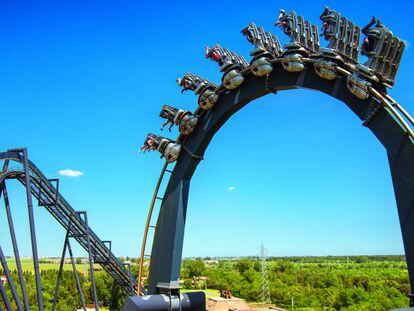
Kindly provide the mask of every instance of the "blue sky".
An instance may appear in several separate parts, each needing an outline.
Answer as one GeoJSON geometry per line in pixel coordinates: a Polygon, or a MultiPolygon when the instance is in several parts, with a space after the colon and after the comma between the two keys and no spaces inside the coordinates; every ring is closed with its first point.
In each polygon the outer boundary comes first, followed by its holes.
{"type": "MultiPolygon", "coordinates": [[[[204,45],[219,43],[247,57],[251,47],[239,31],[251,21],[277,34],[284,43],[287,39],[273,24],[280,8],[293,9],[316,23],[325,5],[329,5],[363,26],[375,15],[408,43],[414,41],[409,22],[414,19],[414,3],[410,1],[387,2],[351,1],[259,1],[181,2],[161,1],[17,1],[3,0],[0,4],[0,85],[1,129],[0,150],[26,145],[30,157],[49,178],[59,177],[59,170],[71,169],[83,172],[78,178],[61,176],[61,191],[76,210],[88,210],[91,227],[103,239],[111,239],[116,255],[138,256],[146,214],[162,164],[157,154],[139,154],[138,150],[148,132],[160,133],[161,120],[158,116],[161,105],[166,104],[192,110],[196,108],[196,97],[190,92],[182,95],[174,80],[189,70],[217,82],[221,80],[218,67],[204,58],[204,45]]],[[[297,90],[267,96],[249,105],[233,117],[215,137],[192,181],[184,250],[184,256],[237,256],[258,254],[260,242],[264,242],[271,255],[296,255],[401,254],[403,250],[394,197],[385,150],[344,104],[316,92],[297,90]]],[[[35,207],[40,255],[60,255],[64,232],[42,208],[35,207]]],[[[30,255],[27,211],[24,205],[22,187],[10,181],[10,193],[22,255],[30,255]]],[[[414,114],[411,76],[414,69],[412,49],[409,45],[403,59],[396,86],[390,93],[414,114]]],[[[7,254],[11,255],[3,207],[0,213],[0,242],[7,254]]],[[[164,135],[175,138],[176,131],[164,135]]]]}

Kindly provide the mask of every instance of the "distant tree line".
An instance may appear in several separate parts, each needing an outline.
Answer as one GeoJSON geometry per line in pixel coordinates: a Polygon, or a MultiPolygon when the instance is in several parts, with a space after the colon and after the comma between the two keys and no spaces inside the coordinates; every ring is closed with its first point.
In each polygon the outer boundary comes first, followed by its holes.
{"type": "MultiPolygon", "coordinates": [[[[295,308],[309,308],[305,310],[344,310],[355,311],[368,310],[373,311],[388,310],[408,306],[407,296],[410,291],[409,281],[404,257],[398,256],[354,256],[352,257],[297,257],[280,259],[270,258],[266,263],[269,279],[269,284],[272,302],[278,306],[291,309],[293,303],[295,308]]],[[[256,259],[240,259],[238,260],[222,260],[216,265],[206,266],[202,260],[184,260],[182,270],[182,277],[189,278],[196,276],[207,276],[207,287],[211,289],[222,289],[231,290],[234,295],[252,302],[257,302],[261,289],[261,262],[256,259]]],[[[185,287],[191,287],[191,282],[184,282],[185,287]]]]}
{"type": "MultiPolygon", "coordinates": [[[[327,257],[305,257],[269,258],[266,262],[272,303],[290,310],[293,301],[295,310],[322,310],[377,311],[395,309],[409,306],[407,296],[410,292],[409,280],[404,256],[360,256],[338,257],[329,256],[327,257]]],[[[207,277],[206,287],[210,289],[223,290],[230,290],[235,296],[245,299],[250,302],[258,302],[261,289],[261,261],[255,257],[250,258],[210,260],[213,258],[203,259],[185,259],[182,264],[181,277],[185,289],[198,289],[192,279],[203,276],[207,277]]],[[[75,280],[72,271],[64,271],[60,288],[57,310],[73,310],[81,307],[81,301],[77,291],[75,280]]],[[[98,299],[103,306],[109,306],[111,299],[113,280],[105,271],[96,271],[95,275],[98,293],[98,299]]],[[[58,273],[56,269],[41,271],[42,284],[45,309],[50,310],[52,305],[54,290],[58,273]]],[[[36,304],[36,289],[33,271],[24,271],[24,277],[31,304],[35,310],[36,304]]],[[[80,281],[88,305],[93,303],[91,283],[88,274],[79,273],[80,281]]],[[[137,259],[124,258],[132,263],[132,272],[135,277],[138,271],[137,259]]],[[[122,306],[127,294],[121,292],[118,296],[118,309],[122,306]]],[[[11,275],[20,294],[20,287],[18,283],[17,271],[13,270],[11,275]]],[[[12,300],[9,286],[4,284],[11,301],[12,300]]],[[[144,270],[144,275],[148,276],[148,266],[144,270]]],[[[1,276],[4,272],[0,270],[1,276]]],[[[1,307],[5,309],[1,302],[1,307]]]]}
{"type": "MultiPolygon", "coordinates": [[[[61,311],[72,311],[82,307],[81,300],[77,290],[75,279],[72,271],[63,271],[61,285],[60,283],[58,301],[56,310],[61,311]]],[[[51,310],[53,302],[54,292],[58,271],[54,269],[41,271],[41,280],[43,293],[43,297],[45,310],[51,310]]],[[[111,299],[113,280],[107,273],[103,271],[95,272],[95,277],[98,294],[98,300],[102,306],[109,306],[111,299]]],[[[36,285],[33,271],[24,271],[24,276],[26,287],[28,294],[31,308],[37,309],[36,285]]],[[[87,305],[93,304],[92,288],[89,276],[79,272],[79,277],[87,305]]],[[[20,297],[22,299],[21,291],[16,269],[11,274],[20,297]]],[[[9,284],[4,284],[9,298],[12,303],[14,310],[18,310],[14,301],[13,301],[9,284]]],[[[116,307],[120,308],[125,297],[125,293],[121,293],[116,307]]],[[[0,304],[3,310],[6,310],[1,299],[0,304]]]]}

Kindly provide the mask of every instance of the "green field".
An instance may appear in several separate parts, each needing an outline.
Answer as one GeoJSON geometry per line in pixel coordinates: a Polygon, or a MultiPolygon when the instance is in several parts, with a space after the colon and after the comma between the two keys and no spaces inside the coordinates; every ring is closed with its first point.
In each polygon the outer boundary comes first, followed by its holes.
{"type": "MultiPolygon", "coordinates": [[[[23,258],[22,260],[21,258],[21,263],[23,271],[29,271],[33,272],[34,270],[33,262],[31,258],[23,258]]],[[[59,268],[59,264],[57,259],[56,261],[58,262],[54,263],[40,263],[40,269],[41,271],[50,270],[58,270],[59,268]]],[[[14,259],[12,258],[7,258],[7,263],[10,270],[17,270],[16,264],[14,259]]],[[[89,269],[89,265],[81,264],[77,264],[77,270],[82,273],[85,269],[89,269]]],[[[65,263],[63,266],[64,271],[72,271],[72,265],[69,263],[65,263]]],[[[94,270],[102,270],[102,269],[99,265],[95,264],[94,266],[94,270]]]]}

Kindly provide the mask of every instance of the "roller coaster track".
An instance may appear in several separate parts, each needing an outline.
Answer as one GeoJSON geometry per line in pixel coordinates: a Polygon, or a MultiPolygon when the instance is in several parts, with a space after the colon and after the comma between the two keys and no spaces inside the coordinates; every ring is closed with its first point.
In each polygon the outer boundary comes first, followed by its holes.
{"type": "MultiPolygon", "coordinates": [[[[88,225],[87,218],[84,212],[75,211],[73,208],[58,190],[58,186],[51,184],[57,180],[49,180],[44,175],[32,162],[27,159],[27,167],[29,174],[27,179],[26,172],[24,154],[21,150],[12,150],[0,153],[0,163],[3,162],[3,170],[0,174],[0,195],[5,193],[5,181],[11,179],[17,179],[26,189],[30,190],[30,194],[37,199],[39,206],[43,206],[60,224],[67,231],[68,237],[75,239],[92,257],[94,263],[98,264],[113,278],[115,283],[121,288],[128,292],[136,291],[137,283],[125,266],[112,252],[110,248],[110,242],[101,240],[88,225]]],[[[43,298],[38,293],[38,301],[43,298]]],[[[10,279],[8,283],[12,283],[10,279]]],[[[26,296],[23,300],[27,300],[26,296]]]]}
{"type": "MultiPolygon", "coordinates": [[[[155,205],[158,200],[162,201],[164,199],[159,195],[162,182],[165,178],[166,173],[172,173],[173,171],[172,164],[165,162],[161,170],[160,175],[156,184],[148,211],[146,226],[145,226],[141,248],[140,264],[139,268],[137,294],[141,295],[145,293],[143,287],[143,272],[145,259],[149,259],[150,255],[146,254],[148,240],[150,229],[156,229],[156,225],[152,224],[154,213],[154,209],[155,205]]],[[[414,121],[413,117],[397,102],[392,97],[386,93],[380,92],[370,86],[370,91],[373,95],[382,105],[382,107],[386,107],[389,111],[400,123],[406,131],[408,136],[414,141],[414,130],[413,132],[414,121]]],[[[349,77],[352,73],[345,69],[338,66],[334,69],[345,78],[349,77]]],[[[228,90],[222,84],[217,88],[217,93],[220,94],[228,92],[228,90]]],[[[247,77],[252,74],[250,66],[240,72],[242,74],[247,77]]],[[[186,136],[180,134],[175,141],[181,144],[185,143],[186,136]]],[[[201,117],[205,110],[197,108],[194,113],[196,116],[201,117]]],[[[303,58],[301,59],[306,63],[311,64],[315,63],[315,59],[303,58]]],[[[281,62],[283,58],[277,58],[270,61],[273,65],[281,62]]]]}
{"type": "MultiPolygon", "coordinates": [[[[288,72],[283,63],[289,54],[284,50],[280,56],[270,57],[266,60],[272,67],[272,71],[266,75],[259,76],[254,72],[253,59],[249,66],[238,71],[244,82],[235,89],[228,89],[223,83],[216,87],[214,91],[218,98],[213,107],[205,108],[200,105],[200,92],[196,92],[197,86],[192,89],[199,97],[199,106],[192,114],[198,118],[198,123],[193,132],[188,134],[181,134],[173,141],[181,146],[181,151],[176,163],[165,163],[162,168],[150,204],[141,247],[141,256],[137,287],[142,289],[144,261],[150,259],[149,281],[148,293],[153,294],[178,282],[188,196],[191,178],[205,151],[214,135],[231,116],[247,104],[257,98],[280,91],[302,88],[318,90],[345,103],[362,120],[362,125],[371,130],[386,149],[390,164],[406,255],[411,287],[414,290],[414,215],[414,119],[400,104],[387,94],[385,87],[379,83],[373,82],[366,86],[367,97],[361,98],[349,89],[348,82],[361,73],[354,64],[333,62],[331,69],[336,77],[332,79],[324,78],[315,72],[315,64],[326,59],[323,53],[299,57],[298,61],[303,63],[303,69],[296,72],[288,72]],[[147,254],[148,241],[152,228],[154,233],[151,255],[147,254]],[[154,225],[154,215],[157,201],[161,202],[158,218],[154,225]],[[161,186],[167,177],[169,182],[164,190],[161,186]]],[[[414,293],[411,297],[410,304],[414,307],[414,293]]],[[[139,295],[146,294],[138,290],[139,295]]],[[[165,156],[160,148],[158,150],[165,156]]],[[[223,76],[223,80],[228,71],[223,76]]]]}
{"type": "MultiPolygon", "coordinates": [[[[146,254],[148,240],[151,229],[156,229],[156,225],[152,224],[154,216],[154,208],[157,201],[161,201],[164,199],[159,195],[162,182],[166,177],[166,173],[172,174],[174,165],[167,162],[165,162],[163,166],[154,191],[148,211],[146,226],[145,226],[141,248],[140,264],[139,268],[137,294],[140,295],[144,294],[143,287],[143,272],[145,259],[149,259],[150,255],[146,254]]],[[[413,130],[414,120],[410,114],[397,102],[392,97],[385,93],[380,92],[371,87],[370,90],[374,97],[397,119],[405,130],[408,136],[414,141],[414,132],[413,130]]],[[[349,77],[352,73],[341,67],[334,68],[345,78],[349,77]]],[[[179,135],[176,141],[181,144],[185,143],[186,137],[187,136],[179,135]]],[[[196,116],[201,117],[205,110],[197,108],[194,113],[196,116]]],[[[251,72],[251,68],[249,67],[240,72],[247,77],[251,72]]],[[[217,92],[220,94],[227,92],[223,85],[219,85],[217,92]]],[[[271,60],[272,64],[280,63],[281,58],[271,60]]],[[[314,60],[308,59],[301,59],[310,64],[314,63],[314,60]]]]}
{"type": "MultiPolygon", "coordinates": [[[[371,130],[386,149],[391,171],[412,291],[414,284],[414,120],[404,108],[387,94],[387,87],[393,86],[405,44],[380,23],[365,27],[362,31],[367,37],[363,44],[369,62],[358,64],[358,56],[360,28],[335,11],[326,8],[322,15],[324,38],[330,42],[326,48],[319,47],[318,27],[291,12],[282,11],[277,22],[291,41],[282,48],[276,36],[251,23],[242,32],[255,47],[251,54],[253,58],[249,65],[242,57],[218,45],[208,50],[206,56],[220,65],[223,75],[222,82],[219,86],[191,73],[178,81],[183,90],[193,90],[198,97],[198,108],[191,112],[164,105],[159,116],[168,120],[164,124],[179,125],[180,136],[174,140],[152,134],[148,135],[142,150],[158,150],[166,159],[152,196],[142,241],[138,281],[112,253],[110,241],[101,241],[89,227],[86,212],[74,210],[59,192],[59,181],[47,179],[28,158],[26,149],[18,149],[0,153],[3,169],[0,173],[0,194],[4,199],[23,298],[22,303],[14,285],[3,251],[0,246],[0,260],[18,310],[29,310],[28,298],[25,292],[17,245],[7,195],[6,180],[17,179],[26,189],[30,230],[39,310],[43,310],[42,290],[37,250],[32,201],[32,196],[58,221],[67,232],[54,299],[54,311],[65,253],[67,248],[74,264],[68,239],[73,237],[88,253],[95,306],[98,310],[97,296],[93,273],[93,264],[98,263],[113,278],[115,283],[126,291],[140,295],[166,294],[158,302],[170,310],[180,309],[180,295],[179,278],[189,191],[191,179],[214,135],[232,115],[249,103],[263,96],[281,91],[302,88],[317,90],[343,102],[361,119],[362,125],[371,130]],[[144,264],[146,259],[150,260],[148,286],[144,291],[144,264]],[[150,256],[147,251],[151,229],[153,229],[153,241],[150,256]],[[154,224],[156,202],[160,202],[158,218],[154,224]],[[165,189],[161,189],[168,172],[168,182],[165,189]],[[380,35],[382,40],[369,41],[380,35]],[[165,303],[168,297],[170,304],[165,303]]],[[[0,281],[0,293],[7,311],[13,307],[0,281]]],[[[135,306],[141,301],[148,307],[146,297],[131,297],[125,305],[135,306]]],[[[75,278],[84,310],[85,304],[74,267],[75,278]]],[[[414,307],[414,294],[410,294],[410,305],[414,307]]]]}

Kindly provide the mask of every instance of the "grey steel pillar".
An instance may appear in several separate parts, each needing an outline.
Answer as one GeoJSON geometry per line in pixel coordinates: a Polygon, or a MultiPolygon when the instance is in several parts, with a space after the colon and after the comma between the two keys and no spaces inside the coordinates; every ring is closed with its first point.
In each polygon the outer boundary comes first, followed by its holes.
{"type": "Polygon", "coordinates": [[[67,247],[67,243],[69,235],[69,229],[66,234],[64,244],[61,258],[58,273],[58,275],[55,287],[54,296],[53,300],[52,311],[55,311],[56,306],[58,299],[60,283],[61,283],[61,279],[63,271],[63,268],[65,257],[67,247]]]}
{"type": "Polygon", "coordinates": [[[7,190],[5,181],[2,186],[2,192],[0,188],[0,190],[3,194],[6,212],[12,244],[18,275],[19,280],[22,293],[25,310],[29,311],[29,301],[23,274],[18,247],[14,227],[8,196],[7,190]]]}
{"type": "Polygon", "coordinates": [[[57,281],[55,287],[53,303],[52,307],[52,311],[56,310],[56,306],[58,301],[59,289],[62,277],[63,269],[66,253],[66,249],[68,250],[75,279],[76,284],[78,292],[81,298],[82,308],[86,311],[86,305],[85,300],[77,271],[76,267],[76,263],[74,259],[73,254],[71,247],[69,237],[70,239],[70,223],[66,235],[63,249],[59,268],[57,281]]]}
{"type": "Polygon", "coordinates": [[[35,226],[33,208],[31,193],[31,185],[30,174],[28,162],[27,148],[22,149],[23,156],[23,160],[25,176],[25,184],[27,201],[29,220],[31,239],[32,250],[35,276],[37,297],[38,303],[38,310],[43,311],[44,307],[43,302],[41,281],[40,274],[37,244],[35,226]]]}
{"type": "Polygon", "coordinates": [[[74,275],[77,286],[78,292],[80,296],[82,304],[82,308],[86,311],[86,305],[85,300],[80,282],[78,274],[76,267],[76,263],[74,259],[72,250],[69,238],[68,238],[67,242],[67,246],[70,257],[74,275]]]}
{"type": "MultiPolygon", "coordinates": [[[[6,185],[4,180],[1,186],[0,184],[0,198],[2,193],[5,205],[6,214],[8,221],[9,228],[15,260],[18,273],[19,280],[22,292],[25,308],[26,311],[29,311],[29,303],[23,275],[18,248],[14,227],[10,206],[6,185]]],[[[2,172],[6,172],[8,168],[9,160],[6,160],[5,159],[2,172]]],[[[6,297],[6,301],[3,296],[3,299],[8,311],[10,303],[6,297]]],[[[2,290],[5,291],[1,283],[2,290]]],[[[14,286],[14,284],[11,285],[14,286]]]]}
{"type": "MultiPolygon", "coordinates": [[[[414,188],[414,159],[410,157],[414,154],[414,150],[408,150],[410,149],[414,149],[412,145],[404,143],[397,156],[393,156],[389,154],[389,161],[396,199],[397,203],[401,229],[407,262],[407,266],[411,283],[411,288],[414,289],[414,250],[412,247],[414,244],[414,198],[413,194],[414,188]]],[[[414,308],[414,299],[413,295],[410,295],[410,306],[414,308]]]]}
{"type": "MultiPolygon", "coordinates": [[[[3,283],[0,279],[0,293],[3,301],[7,310],[8,311],[12,310],[12,307],[10,302],[8,298],[5,290],[3,284],[3,283]]],[[[0,310],[2,310],[1,307],[0,305],[0,310]]]]}
{"type": "Polygon", "coordinates": [[[131,270],[131,266],[128,262],[128,264],[124,264],[124,265],[127,269],[129,278],[130,291],[130,295],[134,295],[134,291],[132,275],[131,270]]]}
{"type": "Polygon", "coordinates": [[[111,297],[109,305],[109,310],[113,311],[118,310],[117,307],[119,300],[119,285],[118,287],[115,280],[114,280],[111,292],[111,297]]]}
{"type": "MultiPolygon", "coordinates": [[[[162,276],[156,279],[150,278],[149,289],[150,294],[160,293],[158,289],[168,287],[175,288],[179,285],[178,283],[181,261],[181,257],[184,234],[185,219],[189,188],[189,180],[179,180],[170,187],[175,187],[169,190],[169,194],[164,200],[163,205],[175,207],[172,209],[162,209],[163,211],[158,218],[157,228],[161,228],[163,236],[168,236],[171,242],[163,244],[163,248],[154,247],[152,251],[150,268],[153,275],[162,276]],[[159,259],[163,258],[161,263],[159,259]]],[[[156,231],[155,240],[161,238],[156,234],[160,231],[156,231]]]]}
{"type": "Polygon", "coordinates": [[[98,301],[96,285],[94,273],[94,260],[92,254],[92,249],[91,245],[89,229],[87,213],[86,211],[80,211],[82,212],[78,212],[77,211],[78,215],[83,215],[84,217],[84,221],[85,225],[88,254],[89,259],[90,271],[91,282],[92,284],[93,296],[95,305],[95,309],[98,311],[99,309],[99,305],[98,301]]]}
{"type": "MultiPolygon", "coordinates": [[[[8,282],[14,299],[18,310],[21,311],[23,310],[23,308],[19,297],[15,286],[9,269],[7,263],[6,259],[3,252],[2,248],[0,246],[0,258],[1,264],[2,266],[8,282]]],[[[1,280],[0,282],[1,284],[1,280]]]]}

